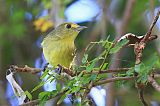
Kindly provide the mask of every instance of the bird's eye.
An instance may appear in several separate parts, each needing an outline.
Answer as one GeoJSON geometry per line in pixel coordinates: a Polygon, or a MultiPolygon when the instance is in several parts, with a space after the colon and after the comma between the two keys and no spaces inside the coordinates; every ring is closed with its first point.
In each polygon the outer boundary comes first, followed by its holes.
{"type": "Polygon", "coordinates": [[[69,25],[68,23],[66,26],[67,29],[70,29],[71,27],[70,23],[69,25]]]}

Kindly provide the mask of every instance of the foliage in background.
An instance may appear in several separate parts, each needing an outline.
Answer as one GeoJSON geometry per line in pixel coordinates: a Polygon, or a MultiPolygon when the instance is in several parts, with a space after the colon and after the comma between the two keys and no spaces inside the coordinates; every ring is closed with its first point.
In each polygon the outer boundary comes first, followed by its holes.
{"type": "MultiPolygon", "coordinates": [[[[54,8],[52,4],[51,6],[53,0],[27,0],[23,1],[19,0],[1,0],[0,3],[0,40],[1,38],[0,45],[0,64],[1,70],[0,68],[1,75],[0,77],[3,82],[4,87],[6,85],[5,78],[4,79],[5,72],[4,70],[11,64],[25,65],[26,64],[34,66],[34,60],[39,56],[41,56],[41,51],[36,45],[37,40],[43,32],[47,31],[48,28],[54,27],[55,24],[53,20],[51,24],[50,21],[47,20],[51,18],[50,15],[41,20],[40,16],[42,15],[43,10],[47,9],[49,13],[54,8]],[[38,30],[35,31],[36,27],[38,30]]],[[[86,53],[82,60],[82,65],[76,70],[78,71],[84,69],[89,73],[92,69],[97,70],[101,67],[106,70],[110,64],[110,58],[108,57],[103,66],[100,63],[104,60],[104,55],[107,54],[108,49],[112,43],[107,40],[103,41],[96,42],[98,43],[93,42],[92,46],[91,46],[92,50],[86,53]],[[103,46],[104,50],[101,54],[98,55],[94,52],[97,50],[97,44],[103,46]],[[98,62],[100,65],[98,67],[97,64],[98,62]],[[96,56],[98,58],[92,58],[96,56]],[[92,48],[93,44],[95,47],[92,48]],[[105,46],[105,41],[107,43],[105,46]]],[[[157,62],[159,58],[155,53],[155,47],[153,43],[148,46],[144,52],[144,58],[151,57],[151,60],[145,59],[141,65],[137,67],[133,67],[134,61],[133,50],[127,49],[124,54],[123,58],[117,60],[121,61],[122,67],[128,66],[132,68],[137,70],[137,72],[141,73],[139,81],[146,82],[146,76],[147,74],[143,71],[147,69],[147,73],[150,73],[150,69],[156,64],[157,67],[159,67],[160,62],[157,62]]],[[[127,27],[129,32],[134,33],[138,35],[142,35],[146,32],[147,28],[146,22],[144,19],[144,15],[146,18],[146,12],[150,11],[150,5],[149,1],[143,0],[137,0],[132,14],[132,18],[127,27]]],[[[77,87],[78,86],[87,85],[91,81],[95,82],[100,78],[106,77],[106,74],[97,76],[96,74],[91,75],[84,75],[79,74],[65,85],[69,86],[65,88],[68,89],[67,90],[62,98],[59,103],[63,100],[65,96],[69,93],[80,91],[81,88],[77,87]],[[85,79],[86,82],[82,82],[81,79],[85,79]],[[79,80],[78,84],[74,82],[79,80]],[[71,85],[74,84],[74,86],[71,85]]],[[[92,22],[88,22],[82,23],[88,25],[89,27],[88,31],[81,34],[78,38],[76,43],[77,43],[78,48],[84,48],[90,39],[97,41],[96,39],[101,39],[100,36],[101,35],[98,31],[96,37],[92,32],[101,28],[101,25],[97,25],[98,20],[92,22]]],[[[117,6],[114,6],[114,9],[110,9],[117,19],[121,18],[122,14],[124,13],[124,9],[126,2],[125,0],[120,0],[122,1],[117,1],[117,6]]],[[[28,76],[26,79],[23,74],[22,76],[23,83],[23,87],[31,91],[33,87],[32,84],[36,85],[39,80],[32,76],[28,76]],[[31,84],[27,82],[33,82],[31,84]]],[[[52,97],[61,92],[60,89],[63,85],[57,85],[57,90],[50,92],[35,93],[33,99],[37,98],[38,93],[40,99],[45,100],[50,96],[52,97]]],[[[57,0],[61,3],[61,8],[59,13],[59,17],[65,18],[64,13],[65,9],[69,7],[73,3],[76,1],[72,0],[57,0]]],[[[114,39],[115,35],[115,29],[111,23],[107,22],[106,36],[111,35],[110,39],[114,39]]],[[[147,88],[149,89],[149,93],[153,94],[153,98],[159,98],[159,95],[152,90],[152,88],[147,88]]],[[[123,73],[117,76],[124,76],[128,75],[129,76],[133,75],[132,69],[130,73],[123,73]]],[[[110,53],[114,53],[113,54],[119,50],[120,46],[116,46],[118,47],[111,50],[110,49],[110,53]]],[[[154,6],[156,7],[160,5],[159,0],[154,0],[154,6]]],[[[52,77],[53,76],[60,76],[54,79],[61,80],[60,74],[53,73],[52,77]]],[[[127,85],[126,82],[127,87],[131,89],[135,85],[132,83],[127,85]]],[[[137,99],[131,96],[127,97],[123,97],[125,102],[126,100],[125,98],[137,99]]],[[[84,51],[84,49],[80,49],[79,51],[84,51]]],[[[117,92],[121,90],[118,87],[117,92]]],[[[43,83],[40,84],[42,87],[43,83]]],[[[30,94],[27,92],[28,96],[30,94]]]]}

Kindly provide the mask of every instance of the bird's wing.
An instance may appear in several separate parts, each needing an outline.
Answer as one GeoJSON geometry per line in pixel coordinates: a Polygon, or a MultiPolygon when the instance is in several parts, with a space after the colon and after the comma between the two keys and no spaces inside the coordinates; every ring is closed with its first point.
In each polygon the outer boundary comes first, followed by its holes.
{"type": "Polygon", "coordinates": [[[57,35],[59,34],[55,32],[57,31],[52,30],[54,31],[52,31],[48,34],[47,35],[43,40],[41,44],[42,46],[45,45],[45,42],[52,41],[56,41],[62,39],[61,36],[57,35]]]}
{"type": "Polygon", "coordinates": [[[62,37],[58,34],[60,33],[56,33],[59,32],[54,30],[50,32],[46,37],[47,39],[49,37],[51,39],[57,41],[55,40],[60,40],[62,37]]]}

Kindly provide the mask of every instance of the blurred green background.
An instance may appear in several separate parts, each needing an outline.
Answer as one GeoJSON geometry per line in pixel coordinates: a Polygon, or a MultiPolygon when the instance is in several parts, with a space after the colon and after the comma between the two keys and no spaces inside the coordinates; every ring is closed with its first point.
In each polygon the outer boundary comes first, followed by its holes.
{"type": "MultiPolygon", "coordinates": [[[[116,39],[127,33],[132,33],[136,35],[144,35],[147,31],[152,20],[158,9],[160,9],[160,0],[0,0],[0,95],[0,105],[14,105],[9,98],[14,98],[14,94],[9,94],[12,90],[10,89],[7,81],[5,77],[6,70],[13,64],[20,66],[27,65],[33,67],[41,67],[43,61],[42,56],[42,50],[40,46],[41,41],[44,36],[52,29],[58,25],[63,22],[69,21],[84,25],[89,28],[85,30],[77,37],[76,42],[78,58],[78,62],[80,62],[87,44],[92,41],[98,41],[101,39],[106,39],[109,35],[111,40],[116,39]]],[[[120,82],[113,85],[106,85],[102,87],[107,90],[106,93],[105,105],[109,105],[107,102],[109,99],[112,105],[121,106],[141,106],[136,89],[134,87],[134,83],[130,82],[124,83],[120,82]]],[[[134,66],[135,58],[133,48],[127,48],[117,54],[111,59],[112,63],[111,68],[124,67],[130,67],[134,66]]],[[[34,86],[38,84],[39,80],[38,76],[25,73],[19,73],[15,76],[19,79],[23,89],[26,90],[32,90],[34,86]]],[[[156,52],[160,56],[160,37],[156,40],[148,44],[144,51],[143,58],[144,62],[150,56],[156,52]]],[[[154,106],[158,106],[160,103],[160,94],[155,91],[149,84],[145,90],[145,96],[146,100],[154,106]]],[[[160,19],[159,19],[152,33],[155,34],[160,35],[160,19]]],[[[102,48],[98,48],[92,54],[94,58],[102,48]]],[[[38,94],[35,93],[33,96],[35,100],[38,94]]]]}

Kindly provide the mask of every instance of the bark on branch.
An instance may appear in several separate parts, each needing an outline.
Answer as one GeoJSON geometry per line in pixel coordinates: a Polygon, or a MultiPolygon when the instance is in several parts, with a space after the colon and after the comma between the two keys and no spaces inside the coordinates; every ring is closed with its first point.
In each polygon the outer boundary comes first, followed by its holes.
{"type": "MultiPolygon", "coordinates": [[[[134,45],[134,49],[136,57],[135,65],[137,65],[141,63],[142,53],[145,47],[148,42],[152,32],[153,28],[155,25],[158,19],[160,14],[160,10],[156,13],[158,14],[154,17],[154,21],[153,19],[151,26],[150,24],[150,27],[148,31],[144,37],[140,42],[136,42],[135,47],[134,45]]],[[[141,82],[139,85],[136,81],[136,85],[139,92],[140,90],[139,95],[139,97],[144,106],[148,106],[144,99],[143,94],[143,90],[141,82]]],[[[152,87],[154,84],[158,85],[155,83],[153,83],[152,87]]],[[[138,74],[137,72],[135,75],[138,74]]],[[[156,81],[151,80],[154,82],[156,81]]]]}

